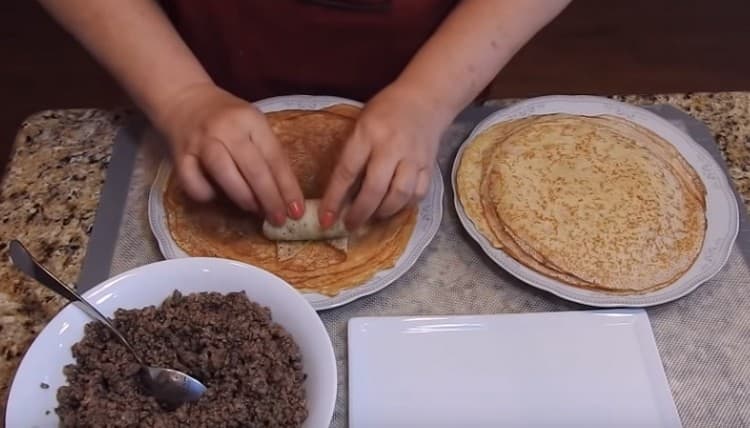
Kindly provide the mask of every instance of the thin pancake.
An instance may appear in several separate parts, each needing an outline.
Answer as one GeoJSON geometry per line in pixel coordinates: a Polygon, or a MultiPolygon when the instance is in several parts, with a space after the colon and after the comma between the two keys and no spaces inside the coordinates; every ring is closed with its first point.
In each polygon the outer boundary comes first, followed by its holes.
{"type": "MultiPolygon", "coordinates": [[[[483,197],[482,201],[483,211],[483,215],[492,233],[493,238],[502,244],[502,250],[520,263],[531,269],[543,274],[562,281],[569,284],[584,287],[594,287],[595,284],[588,282],[567,273],[557,270],[552,266],[545,265],[537,259],[533,257],[507,233],[505,226],[500,220],[496,212],[495,207],[483,197]]],[[[487,192],[489,180],[483,180],[482,186],[483,194],[487,192]]]]}
{"type": "Polygon", "coordinates": [[[457,189],[457,194],[467,216],[472,221],[479,232],[497,248],[501,248],[515,259],[530,268],[564,281],[578,285],[592,285],[581,280],[557,271],[544,265],[525,252],[506,232],[493,207],[488,206],[486,196],[489,182],[486,178],[486,174],[494,147],[518,129],[538,123],[546,117],[540,116],[498,123],[485,130],[470,142],[462,154],[456,177],[457,189]]]}
{"type": "MultiPolygon", "coordinates": [[[[261,232],[262,220],[239,210],[225,199],[206,204],[197,203],[184,196],[175,177],[170,177],[164,198],[169,228],[174,240],[186,253],[196,256],[217,256],[243,261],[270,271],[285,279],[298,288],[332,295],[366,281],[378,272],[393,266],[403,252],[415,225],[416,209],[410,209],[383,221],[378,221],[351,237],[348,243],[348,254],[320,240],[296,246],[281,257],[276,243],[265,238],[261,232]]],[[[269,115],[269,121],[288,157],[306,198],[319,198],[325,189],[332,167],[353,126],[353,119],[336,113],[318,111],[301,114],[269,115]]]]}
{"type": "MultiPolygon", "coordinates": [[[[674,147],[667,141],[648,130],[636,124],[619,117],[605,115],[601,116],[585,117],[562,114],[533,116],[533,121],[524,126],[534,126],[542,123],[546,120],[583,119],[597,127],[605,127],[641,146],[666,163],[665,168],[673,171],[693,197],[695,197],[705,209],[705,187],[696,173],[674,147]]],[[[522,250],[522,254],[530,257],[547,268],[565,274],[553,262],[531,247],[501,222],[493,222],[493,232],[507,245],[506,239],[510,239],[522,250]],[[501,232],[499,229],[502,224],[501,232]]],[[[486,184],[489,180],[485,176],[483,180],[482,195],[484,202],[487,198],[486,184]]],[[[483,170],[488,171],[487,165],[491,160],[492,156],[485,156],[483,170]]],[[[496,213],[485,211],[485,217],[499,219],[496,213]]],[[[512,132],[516,132],[523,127],[515,127],[512,132]]],[[[505,139],[511,134],[506,133],[505,139]]],[[[505,122],[509,124],[514,122],[505,122]]]]}
{"type": "Polygon", "coordinates": [[[323,111],[326,111],[337,114],[354,119],[358,117],[361,111],[361,108],[353,105],[347,104],[338,104],[332,105],[323,109],[323,111]]]}
{"type": "Polygon", "coordinates": [[[527,250],[512,239],[506,230],[487,196],[490,182],[487,178],[487,171],[490,165],[491,155],[495,145],[500,144],[509,136],[521,129],[554,119],[547,116],[535,116],[533,117],[500,123],[488,129],[475,140],[469,148],[470,157],[466,163],[462,162],[460,168],[467,169],[461,176],[464,181],[464,186],[459,188],[459,195],[469,196],[463,199],[472,204],[478,199],[481,211],[478,212],[475,206],[466,211],[476,217],[475,224],[479,223],[489,230],[486,236],[496,248],[501,248],[509,255],[525,266],[546,275],[570,284],[585,287],[591,287],[595,285],[557,270],[552,266],[548,266],[538,259],[531,256],[527,250]],[[470,164],[480,162],[479,168],[470,164]]]}
{"type": "Polygon", "coordinates": [[[607,115],[589,118],[591,122],[601,126],[605,126],[641,145],[646,148],[659,158],[665,161],[672,170],[683,182],[689,192],[705,206],[705,198],[706,190],[704,184],[696,172],[687,162],[674,146],[664,139],[647,129],[634,123],[619,117],[607,115]]]}
{"type": "Polygon", "coordinates": [[[483,208],[481,202],[480,188],[486,165],[483,161],[497,142],[502,140],[517,128],[531,121],[531,119],[509,122],[502,122],[491,127],[479,135],[466,147],[462,153],[456,176],[457,194],[461,204],[468,218],[472,221],[479,232],[490,240],[494,247],[503,248],[502,242],[495,237],[491,230],[483,213],[483,208]]]}
{"type": "Polygon", "coordinates": [[[628,136],[581,117],[558,115],[558,120],[518,131],[496,146],[490,172],[491,200],[501,221],[513,233],[515,242],[523,242],[541,255],[556,269],[602,287],[618,291],[638,291],[669,283],[690,268],[701,247],[705,225],[703,208],[668,164],[628,136]]]}
{"type": "Polygon", "coordinates": [[[495,150],[505,140],[516,133],[533,126],[537,126],[548,123],[555,123],[559,118],[555,115],[540,115],[509,122],[508,132],[497,139],[493,147],[487,150],[482,159],[482,179],[480,185],[480,192],[483,214],[495,238],[505,247],[510,247],[512,252],[516,253],[519,261],[527,265],[537,266],[561,280],[565,279],[577,285],[589,283],[561,270],[541,254],[522,240],[518,239],[514,232],[503,223],[501,217],[490,203],[489,188],[491,181],[489,172],[495,150]]]}
{"type": "Polygon", "coordinates": [[[310,242],[302,247],[293,258],[280,262],[276,256],[274,242],[266,240],[260,232],[260,221],[244,213],[238,213],[230,203],[225,203],[223,215],[217,215],[216,204],[198,204],[186,199],[174,180],[167,193],[168,218],[173,237],[180,247],[190,255],[224,257],[249,263],[270,271],[283,278],[299,289],[333,295],[342,290],[362,283],[380,271],[392,267],[403,252],[414,228],[416,217],[416,209],[406,210],[385,222],[373,224],[365,235],[350,241],[349,254],[344,255],[339,251],[322,242],[310,242]],[[180,202],[173,202],[185,198],[180,202]]]}
{"type": "Polygon", "coordinates": [[[535,257],[520,245],[514,241],[504,228],[493,208],[488,208],[486,204],[488,180],[486,180],[489,162],[494,147],[510,135],[520,129],[554,119],[552,116],[535,116],[527,118],[499,123],[487,129],[474,139],[463,152],[457,173],[457,192],[460,201],[467,215],[475,225],[480,233],[484,236],[497,248],[502,248],[513,257],[526,266],[558,279],[578,285],[592,285],[580,279],[556,270],[542,264],[546,261],[540,256],[535,257]]]}

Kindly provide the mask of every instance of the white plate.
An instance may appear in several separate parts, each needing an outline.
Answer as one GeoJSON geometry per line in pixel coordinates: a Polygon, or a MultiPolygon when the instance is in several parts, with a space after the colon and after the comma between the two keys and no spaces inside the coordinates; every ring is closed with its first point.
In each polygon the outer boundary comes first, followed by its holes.
{"type": "Polygon", "coordinates": [[[673,144],[686,160],[696,171],[705,185],[707,192],[706,205],[707,228],[703,247],[692,267],[672,285],[652,292],[636,295],[617,295],[578,288],[543,275],[521,264],[501,250],[495,248],[476,228],[473,222],[466,214],[458,197],[454,192],[454,204],[461,222],[472,238],[478,242],[482,249],[494,262],[519,279],[533,286],[568,300],[596,307],[646,307],[670,302],[688,294],[718,273],[727,261],[739,230],[739,213],[734,193],[722,168],[707,151],[684,132],[657,115],[641,108],[605,98],[589,96],[547,96],[528,100],[494,113],[478,124],[460,148],[453,165],[452,180],[454,190],[456,186],[456,174],[464,148],[479,134],[496,123],[530,116],[555,113],[565,113],[583,115],[610,115],[624,118],[648,129],[673,144]]]}
{"type": "Polygon", "coordinates": [[[401,427],[592,427],[677,427],[681,426],[646,314],[642,309],[474,316],[354,318],[349,323],[349,423],[351,428],[401,427]]]}
{"type": "MultiPolygon", "coordinates": [[[[426,196],[419,206],[419,212],[414,231],[402,255],[393,268],[379,272],[370,280],[358,286],[343,291],[332,297],[316,293],[304,293],[305,297],[316,310],[325,310],[343,305],[362,297],[375,293],[388,286],[411,268],[438,231],[443,211],[443,180],[438,166],[436,165],[430,188],[426,196]]],[[[165,160],[161,165],[150,191],[148,208],[150,225],[163,256],[168,259],[188,256],[173,240],[168,228],[163,203],[163,194],[171,169],[171,163],[165,160]]],[[[255,105],[262,111],[267,112],[290,109],[316,110],[340,103],[362,106],[359,102],[338,97],[297,95],[276,97],[258,101],[255,105]]]]}
{"type": "MultiPolygon", "coordinates": [[[[117,308],[139,308],[159,304],[177,288],[184,294],[205,291],[215,291],[223,293],[234,291],[245,291],[248,298],[271,309],[273,320],[281,325],[293,336],[301,351],[304,369],[308,375],[305,385],[308,402],[309,416],[304,426],[308,428],[327,427],[333,414],[337,391],[336,361],[330,339],[318,315],[291,286],[276,276],[247,264],[217,258],[191,258],[157,262],[133,269],[108,280],[86,292],[84,296],[106,315],[111,316],[117,308]]],[[[70,347],[83,337],[84,325],[92,320],[76,306],[68,305],[57,314],[38,335],[22,359],[12,383],[7,404],[5,427],[53,427],[59,424],[54,410],[57,405],[56,395],[58,388],[67,383],[63,374],[63,366],[74,362],[70,347]],[[49,385],[47,389],[40,388],[41,383],[49,385]]]]}

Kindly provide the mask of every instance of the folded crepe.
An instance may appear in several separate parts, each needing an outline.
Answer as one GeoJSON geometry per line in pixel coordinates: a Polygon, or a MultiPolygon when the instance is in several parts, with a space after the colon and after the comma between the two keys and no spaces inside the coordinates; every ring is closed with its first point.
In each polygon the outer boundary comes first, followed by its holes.
{"type": "Polygon", "coordinates": [[[340,238],[347,238],[349,234],[343,222],[345,211],[340,214],[336,222],[329,228],[323,229],[320,224],[318,213],[320,203],[320,199],[306,199],[304,215],[299,219],[287,219],[283,225],[279,226],[275,226],[266,220],[263,224],[262,229],[264,236],[270,240],[277,241],[298,241],[321,240],[340,240],[340,238]]]}

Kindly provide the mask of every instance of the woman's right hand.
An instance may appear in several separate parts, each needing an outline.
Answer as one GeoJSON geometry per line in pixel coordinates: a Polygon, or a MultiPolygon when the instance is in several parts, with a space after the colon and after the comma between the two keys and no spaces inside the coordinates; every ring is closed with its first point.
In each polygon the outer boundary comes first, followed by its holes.
{"type": "Polygon", "coordinates": [[[243,209],[261,214],[271,223],[278,226],[283,224],[287,217],[298,219],[303,215],[304,206],[302,192],[287,159],[262,112],[250,103],[236,97],[212,84],[207,83],[190,87],[161,110],[155,121],[157,126],[169,141],[178,176],[187,194],[197,201],[208,201],[215,196],[216,190],[211,183],[216,183],[233,202],[243,209]]]}

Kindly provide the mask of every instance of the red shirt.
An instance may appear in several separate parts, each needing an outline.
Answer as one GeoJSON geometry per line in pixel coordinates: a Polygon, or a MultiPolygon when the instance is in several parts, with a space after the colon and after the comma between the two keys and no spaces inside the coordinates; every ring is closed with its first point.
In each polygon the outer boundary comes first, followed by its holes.
{"type": "Polygon", "coordinates": [[[365,101],[396,78],[419,48],[435,30],[456,4],[458,0],[160,0],[163,6],[180,34],[217,84],[236,95],[252,101],[270,96],[292,94],[320,94],[344,96],[365,101]]]}

